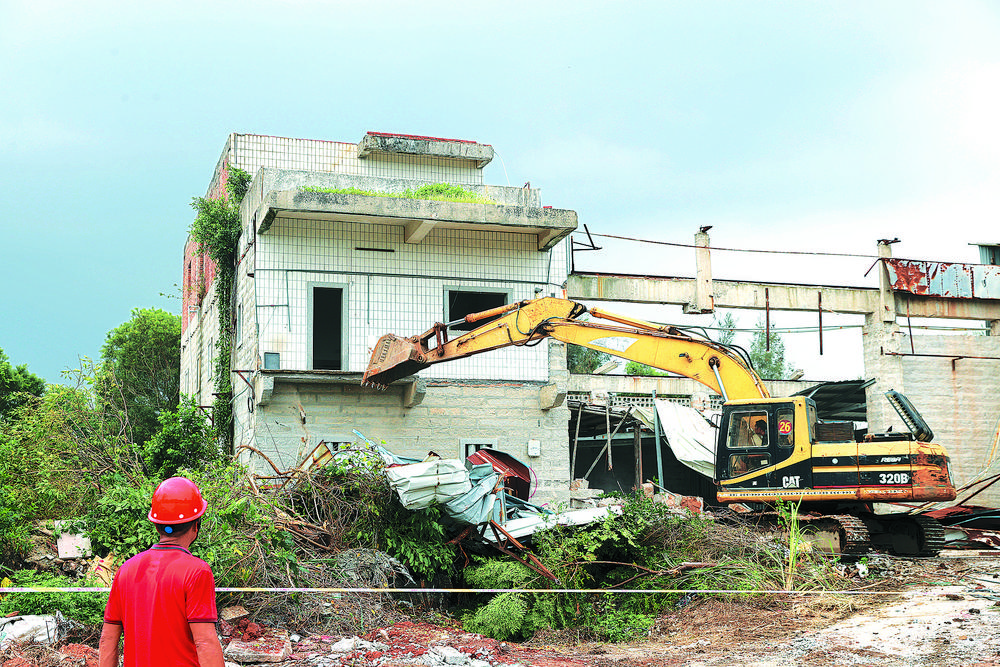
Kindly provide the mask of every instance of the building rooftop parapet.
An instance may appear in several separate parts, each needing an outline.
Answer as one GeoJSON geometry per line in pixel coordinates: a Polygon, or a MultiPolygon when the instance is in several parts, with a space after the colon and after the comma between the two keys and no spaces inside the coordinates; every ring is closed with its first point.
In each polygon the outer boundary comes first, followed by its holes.
{"type": "Polygon", "coordinates": [[[376,153],[417,155],[422,156],[473,161],[480,170],[492,160],[494,153],[492,146],[472,141],[413,135],[376,132],[367,132],[358,144],[358,159],[364,159],[376,153]]]}

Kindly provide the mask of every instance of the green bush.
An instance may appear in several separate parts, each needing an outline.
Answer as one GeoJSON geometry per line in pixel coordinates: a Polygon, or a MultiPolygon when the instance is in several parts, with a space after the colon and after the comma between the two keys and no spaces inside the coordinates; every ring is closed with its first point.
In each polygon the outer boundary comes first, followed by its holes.
{"type": "Polygon", "coordinates": [[[143,459],[151,475],[159,479],[165,479],[175,476],[181,468],[202,469],[205,465],[218,460],[219,456],[215,432],[193,397],[187,397],[178,407],[176,411],[163,413],[159,417],[160,430],[144,445],[143,459]]]}
{"type": "Polygon", "coordinates": [[[245,482],[247,475],[246,469],[235,461],[219,460],[198,471],[182,469],[179,473],[193,480],[199,487],[208,505],[199,536],[191,548],[193,554],[207,562],[212,568],[217,585],[225,587],[286,585],[294,583],[298,568],[294,542],[291,536],[276,523],[277,510],[264,498],[254,493],[245,482]]]}
{"type": "Polygon", "coordinates": [[[487,635],[499,640],[520,639],[524,630],[525,622],[528,608],[524,594],[507,592],[495,596],[485,604],[463,619],[463,627],[466,631],[487,635]]]}
{"type": "MultiPolygon", "coordinates": [[[[103,615],[109,594],[96,592],[90,593],[12,593],[4,596],[0,602],[0,617],[16,613],[26,615],[49,615],[58,611],[68,618],[89,624],[100,625],[103,621],[103,615]]],[[[78,587],[79,583],[65,577],[24,570],[13,573],[12,578],[15,587],[36,587],[45,588],[78,587]]]]}
{"type": "Polygon", "coordinates": [[[113,554],[119,558],[128,558],[150,547],[158,541],[156,530],[148,520],[151,499],[156,484],[151,480],[144,480],[138,485],[118,474],[105,476],[100,482],[104,492],[95,500],[89,512],[78,522],[90,539],[95,552],[102,555],[113,554]]]}

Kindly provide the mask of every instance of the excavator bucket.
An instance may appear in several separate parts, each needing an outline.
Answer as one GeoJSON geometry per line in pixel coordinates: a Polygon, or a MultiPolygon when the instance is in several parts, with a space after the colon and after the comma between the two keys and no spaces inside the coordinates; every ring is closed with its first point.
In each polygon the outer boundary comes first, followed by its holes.
{"type": "Polygon", "coordinates": [[[426,357],[414,339],[401,338],[392,334],[388,334],[381,337],[374,348],[370,362],[362,378],[362,386],[372,386],[379,389],[386,389],[389,384],[396,380],[416,373],[430,365],[426,361],[426,357]]]}

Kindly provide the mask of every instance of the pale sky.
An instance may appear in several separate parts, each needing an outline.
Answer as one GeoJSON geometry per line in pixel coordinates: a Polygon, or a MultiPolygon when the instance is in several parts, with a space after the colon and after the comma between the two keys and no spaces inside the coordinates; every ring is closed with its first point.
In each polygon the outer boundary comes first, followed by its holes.
{"type": "MultiPolygon", "coordinates": [[[[106,332],[129,319],[132,308],[156,306],[179,313],[178,291],[183,245],[192,217],[191,198],[203,195],[228,133],[239,132],[356,142],[368,130],[472,139],[493,145],[499,156],[486,170],[487,183],[541,187],[544,204],[575,211],[593,232],[688,244],[701,225],[710,225],[713,246],[874,254],[876,239],[899,237],[895,256],[946,261],[979,262],[971,242],[1000,242],[1000,5],[990,2],[708,2],[582,2],[436,3],[283,1],[137,3],[0,0],[0,206],[4,212],[0,349],[51,383],[82,356],[97,357],[106,332]]],[[[715,277],[873,286],[866,259],[825,260],[716,252],[715,277]]],[[[605,251],[578,256],[578,268],[594,271],[694,275],[691,251],[600,239],[605,251]]],[[[814,380],[860,374],[860,345],[845,339],[842,354],[814,358],[815,333],[804,343],[787,340],[792,360],[814,380]]],[[[670,320],[674,311],[660,308],[656,319],[670,320]]]]}

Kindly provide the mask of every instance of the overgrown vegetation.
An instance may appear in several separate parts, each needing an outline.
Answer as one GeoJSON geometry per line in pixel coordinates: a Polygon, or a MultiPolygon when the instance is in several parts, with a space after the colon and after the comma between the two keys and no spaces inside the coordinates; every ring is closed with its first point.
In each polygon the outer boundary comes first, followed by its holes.
{"type": "Polygon", "coordinates": [[[465,189],[460,186],[446,183],[438,183],[434,184],[428,184],[415,189],[408,188],[401,192],[390,192],[365,190],[354,187],[344,188],[327,188],[312,186],[303,187],[303,191],[321,193],[345,194],[394,198],[417,199],[465,203],[491,204],[495,206],[497,202],[465,189]]]}
{"type": "Polygon", "coordinates": [[[10,413],[35,397],[41,396],[45,389],[45,381],[27,370],[27,364],[13,365],[0,347],[0,420],[10,413]]]}
{"type": "MultiPolygon", "coordinates": [[[[30,593],[10,594],[0,599],[0,617],[14,614],[23,615],[42,615],[53,614],[57,611],[61,612],[66,618],[89,624],[98,625],[103,624],[103,615],[108,596],[106,593],[90,592],[84,593],[69,593],[45,592],[43,593],[30,593]]],[[[62,576],[26,571],[15,572],[10,583],[17,587],[56,588],[80,586],[79,582],[62,576]]],[[[96,586],[98,582],[86,582],[96,586]]]]}
{"type": "Polygon", "coordinates": [[[227,448],[232,444],[233,413],[232,408],[231,350],[233,333],[235,329],[232,308],[236,263],[241,226],[239,218],[239,206],[249,188],[251,177],[246,171],[230,166],[224,195],[218,199],[194,198],[191,205],[198,212],[191,228],[191,236],[216,264],[215,280],[219,323],[219,335],[216,345],[216,355],[213,361],[213,376],[216,399],[213,405],[214,422],[219,436],[227,448]]]}
{"type": "MultiPolygon", "coordinates": [[[[477,588],[574,589],[604,589],[606,593],[583,594],[508,592],[492,596],[467,612],[463,618],[465,629],[503,639],[524,639],[541,629],[586,628],[595,640],[625,641],[644,636],[659,613],[673,605],[682,594],[662,591],[689,590],[722,590],[745,591],[730,596],[750,595],[769,590],[803,590],[835,587],[833,561],[796,547],[789,551],[786,541],[776,536],[765,536],[741,526],[720,524],[707,519],[673,514],[664,506],[641,497],[629,497],[621,515],[611,515],[601,523],[581,529],[556,528],[536,536],[534,548],[545,566],[559,578],[555,584],[517,562],[485,560],[466,570],[466,583],[477,588]],[[616,588],[651,591],[650,595],[612,593],[616,588]]],[[[794,523],[794,508],[783,509],[783,519],[794,523]]]]}

